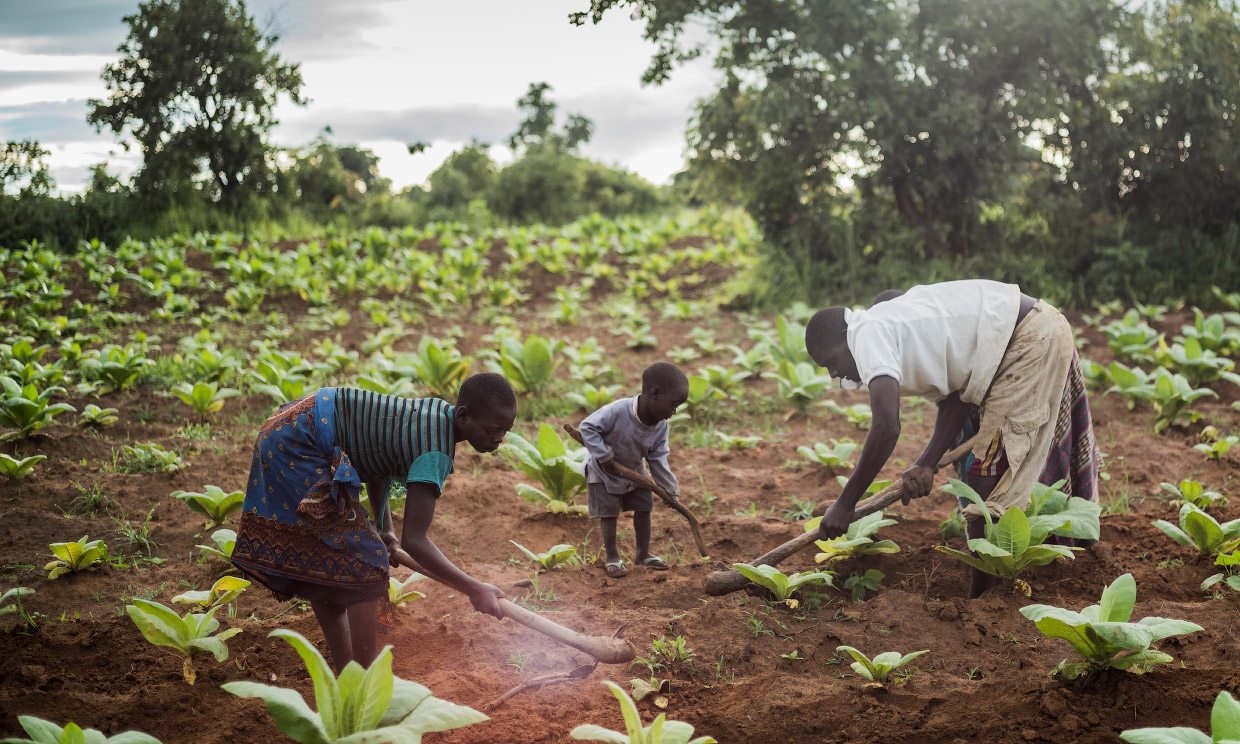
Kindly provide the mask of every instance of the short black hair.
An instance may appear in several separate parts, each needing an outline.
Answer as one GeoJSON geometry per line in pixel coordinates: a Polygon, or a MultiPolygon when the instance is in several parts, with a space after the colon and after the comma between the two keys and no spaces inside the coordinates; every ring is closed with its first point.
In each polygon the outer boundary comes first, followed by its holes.
{"type": "Polygon", "coordinates": [[[813,349],[818,349],[824,351],[830,347],[846,341],[847,325],[845,318],[845,308],[838,306],[834,306],[817,311],[810,319],[806,326],[805,333],[805,341],[807,349],[815,359],[819,355],[813,354],[813,349]]]}
{"type": "Polygon", "coordinates": [[[664,391],[683,390],[688,390],[688,379],[681,369],[674,364],[664,361],[652,363],[642,373],[642,388],[644,392],[657,387],[664,391]]]}
{"type": "Polygon", "coordinates": [[[904,291],[896,289],[889,289],[879,292],[874,298],[871,307],[886,301],[894,299],[903,295],[904,291]]]}
{"type": "Polygon", "coordinates": [[[494,410],[515,411],[517,406],[516,394],[508,380],[500,374],[487,372],[472,375],[463,382],[457,397],[456,406],[466,406],[475,411],[494,410]]]}

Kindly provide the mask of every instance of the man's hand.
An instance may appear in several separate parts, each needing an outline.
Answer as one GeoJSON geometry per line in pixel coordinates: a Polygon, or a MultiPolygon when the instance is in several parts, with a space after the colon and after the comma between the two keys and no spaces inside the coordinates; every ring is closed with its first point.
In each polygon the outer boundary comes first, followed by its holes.
{"type": "Polygon", "coordinates": [[[902,503],[907,506],[911,499],[917,499],[928,495],[933,487],[935,468],[915,464],[904,471],[902,475],[902,503]]]}
{"type": "Polygon", "coordinates": [[[819,524],[818,540],[828,540],[836,538],[844,534],[852,521],[853,511],[838,500],[826,511],[819,524]]]}
{"type": "Polygon", "coordinates": [[[497,587],[489,584],[479,582],[474,588],[469,591],[468,595],[475,610],[491,615],[499,619],[504,619],[503,611],[498,603],[499,599],[505,596],[504,592],[497,587]]]}

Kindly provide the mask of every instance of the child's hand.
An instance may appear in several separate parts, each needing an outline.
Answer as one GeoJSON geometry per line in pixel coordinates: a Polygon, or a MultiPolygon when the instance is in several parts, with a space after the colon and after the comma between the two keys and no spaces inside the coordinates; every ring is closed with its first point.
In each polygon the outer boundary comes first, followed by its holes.
{"type": "Polygon", "coordinates": [[[478,582],[468,595],[475,610],[495,617],[503,620],[504,613],[497,601],[505,596],[504,592],[494,585],[478,582]]]}
{"type": "Polygon", "coordinates": [[[607,461],[599,464],[600,468],[605,472],[615,477],[622,477],[620,472],[613,459],[607,461]]]}

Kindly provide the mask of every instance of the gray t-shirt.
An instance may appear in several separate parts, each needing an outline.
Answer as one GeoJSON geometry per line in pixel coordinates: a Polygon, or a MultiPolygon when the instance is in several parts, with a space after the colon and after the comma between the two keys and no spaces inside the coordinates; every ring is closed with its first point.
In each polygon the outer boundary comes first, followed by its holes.
{"type": "Polygon", "coordinates": [[[650,426],[643,424],[637,414],[637,397],[616,400],[591,414],[581,423],[580,430],[583,441],[589,453],[587,464],[587,482],[603,484],[609,493],[622,494],[636,489],[635,485],[625,479],[615,477],[603,471],[597,464],[612,461],[638,472],[645,472],[643,461],[649,464],[649,472],[654,481],[675,498],[679,496],[679,489],[677,480],[666,464],[670,452],[668,441],[669,423],[665,420],[650,426]]]}

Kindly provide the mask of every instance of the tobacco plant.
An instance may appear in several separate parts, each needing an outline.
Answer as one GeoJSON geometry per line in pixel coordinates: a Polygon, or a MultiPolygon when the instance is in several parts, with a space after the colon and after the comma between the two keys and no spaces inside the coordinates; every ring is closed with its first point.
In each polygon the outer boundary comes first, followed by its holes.
{"type": "Polygon", "coordinates": [[[144,733],[133,731],[127,731],[109,737],[95,729],[83,729],[74,723],[67,724],[63,728],[49,721],[32,716],[17,716],[18,721],[29,738],[6,738],[0,744],[161,744],[159,740],[144,733]]]}
{"type": "Polygon", "coordinates": [[[1135,623],[1129,622],[1135,605],[1136,585],[1131,574],[1123,574],[1103,590],[1100,603],[1086,607],[1078,613],[1052,606],[1039,604],[1029,605],[1020,609],[1021,613],[1035,624],[1047,637],[1065,639],[1079,656],[1077,661],[1063,660],[1051,674],[1070,679],[1084,677],[1086,681],[1108,668],[1141,672],[1149,665],[1171,661],[1173,657],[1149,647],[1154,642],[1172,636],[1202,631],[1201,627],[1191,622],[1157,617],[1146,617],[1135,623]]]}
{"type": "Polygon", "coordinates": [[[875,592],[879,590],[881,581],[885,578],[885,573],[875,569],[868,569],[863,573],[853,572],[844,582],[843,588],[851,593],[852,599],[859,602],[864,600],[867,592],[875,592]]]}
{"type": "Polygon", "coordinates": [[[176,395],[200,417],[205,418],[207,415],[221,410],[226,399],[241,395],[240,391],[232,388],[221,388],[216,382],[199,382],[191,384],[187,382],[180,384],[173,389],[176,395]]]}
{"type": "Polygon", "coordinates": [[[117,423],[119,419],[117,408],[102,408],[95,404],[87,404],[83,409],[80,415],[78,423],[82,426],[111,426],[117,423]]]}
{"type": "Polygon", "coordinates": [[[1166,482],[1161,483],[1162,489],[1176,497],[1170,503],[1175,506],[1180,506],[1185,503],[1190,503],[1202,510],[1227,503],[1227,497],[1218,492],[1205,489],[1200,482],[1189,479],[1183,479],[1177,484],[1166,482]]]}
{"type": "Polygon", "coordinates": [[[687,397],[683,407],[686,414],[695,420],[708,418],[712,412],[713,405],[716,401],[726,399],[726,394],[721,390],[716,388],[705,378],[696,375],[688,378],[687,397]]]}
{"type": "Polygon", "coordinates": [[[619,732],[591,724],[578,725],[569,733],[574,739],[603,741],[609,744],[715,744],[716,740],[708,736],[693,738],[694,727],[687,723],[667,720],[664,713],[659,714],[649,726],[643,726],[640,714],[633,699],[618,685],[610,681],[602,682],[611,690],[619,702],[625,723],[625,732],[619,732]]]}
{"type": "MultiPolygon", "coordinates": [[[[896,520],[885,519],[882,510],[853,521],[843,535],[830,540],[816,540],[815,544],[822,551],[815,556],[816,563],[833,563],[842,560],[870,555],[899,553],[899,546],[891,540],[875,540],[872,536],[882,527],[897,524],[896,520]]],[[[804,527],[805,532],[817,531],[822,517],[816,517],[805,522],[804,527]]]]}
{"type": "Polygon", "coordinates": [[[172,598],[172,603],[195,605],[197,609],[204,611],[227,605],[237,598],[245,589],[251,585],[250,581],[232,576],[223,576],[214,583],[209,590],[193,590],[185,592],[172,598]]]}
{"type": "Polygon", "coordinates": [[[1204,733],[1197,729],[1184,727],[1154,727],[1125,730],[1119,735],[1122,740],[1131,744],[1235,744],[1240,741],[1240,704],[1225,690],[1218,693],[1211,712],[1210,733],[1204,733]]]}
{"type": "Polygon", "coordinates": [[[121,472],[131,473],[138,472],[173,472],[180,469],[183,464],[182,457],[174,450],[169,450],[156,443],[143,443],[122,446],[122,461],[118,468],[121,472]]]}
{"type": "Polygon", "coordinates": [[[1215,557],[1215,565],[1223,567],[1224,571],[1212,575],[1202,582],[1200,587],[1203,592],[1212,591],[1218,584],[1223,584],[1240,593],[1240,550],[1234,550],[1228,554],[1220,554],[1215,557]]]}
{"type": "Polygon", "coordinates": [[[549,512],[583,514],[587,511],[585,506],[574,504],[574,497],[586,489],[584,469],[588,453],[585,448],[567,449],[564,442],[550,425],[541,423],[536,442],[530,442],[514,432],[510,432],[500,450],[530,478],[542,484],[542,489],[519,483],[515,487],[520,496],[530,502],[544,504],[549,512]]]}
{"type": "Polygon", "coordinates": [[[421,381],[433,396],[451,400],[454,399],[469,370],[470,360],[462,356],[460,352],[454,348],[441,346],[436,339],[424,335],[420,340],[416,355],[412,361],[413,367],[421,381]]]}
{"type": "Polygon", "coordinates": [[[1164,369],[1159,369],[1150,377],[1153,381],[1153,391],[1151,399],[1157,406],[1157,416],[1154,427],[1154,433],[1159,433],[1170,426],[1176,425],[1182,416],[1188,415],[1191,421],[1195,421],[1200,414],[1186,413],[1185,408],[1193,401],[1204,396],[1218,397],[1214,391],[1208,388],[1194,389],[1182,375],[1171,373],[1164,369]]]}
{"type": "Polygon", "coordinates": [[[937,550],[954,556],[980,571],[1004,579],[1013,580],[1028,567],[1047,564],[1060,557],[1073,558],[1073,552],[1079,548],[1043,544],[1050,533],[1071,524],[1071,517],[1064,515],[1040,515],[1029,518],[1023,510],[1017,507],[1010,507],[997,522],[993,520],[983,501],[971,487],[955,479],[949,479],[949,484],[941,489],[958,497],[967,499],[979,507],[985,520],[984,537],[968,539],[968,547],[975,555],[946,546],[936,546],[937,550]]]}
{"type": "Polygon", "coordinates": [[[64,387],[52,386],[40,391],[33,385],[20,385],[9,377],[0,377],[0,386],[3,390],[3,397],[0,401],[0,426],[10,427],[18,430],[5,436],[2,440],[24,439],[53,423],[57,415],[66,412],[76,412],[75,408],[67,403],[50,403],[52,395],[65,393],[64,387]]]}
{"type": "Polygon", "coordinates": [[[825,400],[822,405],[835,414],[844,416],[846,420],[860,430],[868,430],[872,424],[872,411],[870,405],[863,403],[858,403],[847,407],[843,407],[831,400],[825,400]]]}
{"type": "Polygon", "coordinates": [[[212,635],[220,626],[214,615],[221,605],[216,606],[202,614],[188,613],[183,617],[167,606],[148,600],[134,599],[133,604],[126,606],[125,610],[145,638],[152,644],[174,648],[185,655],[182,672],[187,684],[194,685],[196,674],[192,661],[194,655],[201,651],[209,651],[218,662],[226,661],[229,654],[225,641],[241,632],[241,628],[235,628],[212,635]]]}
{"type": "Polygon", "coordinates": [[[838,468],[845,469],[852,468],[853,464],[849,458],[860,445],[846,438],[839,440],[830,439],[830,445],[821,442],[815,443],[812,447],[803,445],[797,448],[797,452],[810,461],[833,471],[838,468]]]}
{"type": "Polygon", "coordinates": [[[196,546],[206,554],[210,555],[214,555],[221,558],[227,562],[231,560],[231,556],[237,539],[237,535],[235,531],[227,528],[221,528],[212,533],[211,538],[215,546],[201,545],[196,546]]]}
{"type": "Polygon", "coordinates": [[[752,436],[730,435],[720,431],[715,431],[716,435],[727,450],[738,450],[753,447],[764,440],[759,436],[752,436]]]}
{"type": "Polygon", "coordinates": [[[786,575],[773,566],[767,565],[753,565],[735,562],[732,566],[742,573],[746,578],[771,592],[775,598],[793,608],[799,604],[792,597],[793,593],[805,587],[814,586],[833,586],[833,572],[827,571],[802,572],[786,575]]]}
{"type": "Polygon", "coordinates": [[[796,413],[805,416],[831,386],[831,379],[829,375],[819,373],[816,366],[808,362],[793,363],[785,360],[780,363],[775,371],[766,375],[777,381],[779,394],[782,399],[792,405],[796,413]]]}
{"type": "Polygon", "coordinates": [[[555,355],[563,346],[563,342],[553,342],[535,334],[530,334],[523,343],[509,335],[500,338],[499,351],[489,350],[481,354],[491,369],[508,379],[519,392],[539,393],[549,384],[560,361],[555,355]]]}
{"type": "Polygon", "coordinates": [[[924,654],[929,653],[929,649],[902,655],[898,652],[888,652],[882,653],[871,659],[854,647],[842,645],[836,648],[836,652],[845,651],[856,660],[850,666],[858,675],[880,686],[886,686],[892,672],[902,667],[912,660],[924,654]]]}
{"type": "Polygon", "coordinates": [[[1231,551],[1240,545],[1240,519],[1220,523],[1213,517],[1192,503],[1184,503],[1179,510],[1179,527],[1164,520],[1156,520],[1152,524],[1181,545],[1193,547],[1206,556],[1231,551]]]}
{"type": "Polygon", "coordinates": [[[403,581],[393,576],[389,576],[388,597],[390,602],[396,606],[402,606],[411,601],[424,598],[425,594],[409,588],[412,584],[426,578],[423,574],[415,573],[403,581]]]}
{"type": "Polygon", "coordinates": [[[246,681],[229,682],[221,686],[226,691],[243,698],[259,698],[263,700],[275,724],[291,738],[302,744],[420,744],[423,734],[460,728],[487,720],[487,716],[475,710],[434,697],[425,686],[393,676],[391,646],[385,647],[371,665],[365,669],[355,661],[349,663],[337,678],[317,649],[301,635],[286,629],[276,629],[268,635],[288,641],[301,657],[313,681],[316,711],[295,690],[246,681]]]}
{"type": "Polygon", "coordinates": [[[1190,326],[1182,326],[1181,330],[1185,338],[1186,345],[1188,340],[1196,341],[1204,349],[1230,356],[1240,350],[1240,330],[1227,327],[1226,320],[1231,317],[1234,323],[1235,313],[1215,314],[1207,316],[1199,309],[1194,307],[1194,324],[1190,326]]]}
{"type": "Polygon", "coordinates": [[[558,544],[552,547],[545,552],[536,553],[531,551],[520,544],[510,540],[525,556],[541,565],[543,569],[549,571],[557,566],[568,562],[576,557],[576,549],[573,545],[565,544],[558,544]]]}
{"type": "Polygon", "coordinates": [[[42,455],[36,455],[18,459],[5,454],[0,453],[0,474],[11,480],[24,478],[32,474],[36,465],[46,460],[48,456],[42,455]]]}
{"type": "Polygon", "coordinates": [[[1141,319],[1137,310],[1129,309],[1122,318],[1102,326],[1100,330],[1106,335],[1109,347],[1116,356],[1141,360],[1149,359],[1153,349],[1161,337],[1159,333],[1150,327],[1141,319]]]}
{"type": "Polygon", "coordinates": [[[178,490],[169,495],[182,501],[194,511],[198,512],[208,517],[208,521],[204,528],[209,529],[223,523],[228,516],[242,508],[245,495],[243,491],[226,492],[222,489],[213,485],[206,485],[203,493],[178,490]]]}
{"type": "Polygon", "coordinates": [[[1240,436],[1230,435],[1194,445],[1194,449],[1205,454],[1209,460],[1218,460],[1230,450],[1234,446],[1240,445],[1240,436]]]}
{"type": "Polygon", "coordinates": [[[592,412],[614,401],[621,390],[621,385],[604,385],[598,386],[585,382],[578,391],[568,393],[565,397],[567,401],[575,407],[592,412]]]}
{"type": "Polygon", "coordinates": [[[1062,526],[1051,530],[1052,535],[1085,540],[1100,540],[1100,524],[1101,506],[1096,502],[1070,496],[1059,489],[1065,481],[1059,481],[1049,486],[1039,483],[1034,484],[1029,506],[1024,510],[1026,516],[1032,520],[1041,516],[1063,518],[1069,521],[1062,526]]]}
{"type": "Polygon", "coordinates": [[[1159,346],[1157,361],[1163,366],[1172,368],[1183,375],[1191,385],[1199,385],[1211,382],[1221,378],[1233,383],[1240,384],[1240,377],[1233,372],[1235,362],[1220,356],[1213,351],[1203,349],[1197,338],[1186,338],[1183,344],[1175,344],[1168,347],[1164,343],[1159,346]]]}
{"type": "Polygon", "coordinates": [[[156,363],[145,356],[141,347],[130,346],[106,345],[93,356],[83,358],[79,364],[79,369],[87,379],[101,383],[103,392],[119,391],[133,386],[144,368],[156,363]]]}
{"type": "Polygon", "coordinates": [[[108,560],[108,550],[102,539],[90,541],[85,535],[76,542],[53,543],[48,546],[55,558],[43,567],[49,571],[48,580],[54,580],[65,574],[88,570],[92,570],[100,564],[108,560]]]}

